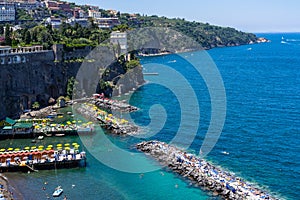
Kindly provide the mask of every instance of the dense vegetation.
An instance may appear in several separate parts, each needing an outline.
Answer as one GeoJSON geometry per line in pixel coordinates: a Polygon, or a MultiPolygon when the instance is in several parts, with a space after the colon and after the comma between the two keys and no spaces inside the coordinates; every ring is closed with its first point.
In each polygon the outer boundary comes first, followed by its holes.
{"type": "MultiPolygon", "coordinates": [[[[166,27],[179,32],[195,40],[205,48],[209,49],[214,47],[231,46],[246,44],[257,41],[255,34],[241,32],[229,27],[221,27],[208,24],[209,23],[192,22],[177,18],[171,19],[165,17],[151,16],[143,16],[138,14],[134,15],[125,13],[118,12],[116,17],[120,18],[121,25],[113,28],[113,30],[127,31],[138,28],[151,27],[166,27]]],[[[25,28],[12,31],[10,26],[6,25],[7,34],[4,30],[5,25],[0,25],[0,35],[3,35],[0,39],[0,44],[5,45],[10,45],[14,47],[19,46],[23,46],[36,44],[40,44],[49,49],[53,44],[58,43],[64,44],[68,47],[73,48],[78,48],[86,46],[95,46],[108,39],[112,30],[104,29],[99,29],[92,19],[87,27],[83,27],[77,24],[73,26],[64,22],[59,29],[53,29],[50,25],[46,26],[43,24],[32,26],[29,24],[22,26],[25,28]]],[[[32,20],[31,16],[24,10],[17,9],[17,20],[32,20]]],[[[101,9],[102,17],[114,17],[112,14],[105,10],[101,9]]],[[[85,6],[81,6],[85,10],[89,9],[85,6]]]]}
{"type": "Polygon", "coordinates": [[[54,29],[49,25],[46,26],[42,25],[38,25],[32,28],[19,29],[15,31],[11,31],[10,25],[6,24],[5,28],[0,24],[0,32],[4,29],[8,31],[2,31],[5,32],[4,41],[2,41],[2,45],[9,45],[14,47],[21,46],[28,46],[38,44],[42,45],[47,49],[51,48],[52,45],[57,43],[64,44],[68,47],[76,47],[95,46],[104,40],[109,39],[110,30],[102,30],[95,26],[91,20],[90,26],[86,27],[83,27],[76,23],[75,26],[70,26],[72,25],[63,22],[59,29],[54,29]]]}
{"type": "Polygon", "coordinates": [[[134,28],[153,27],[167,27],[176,31],[183,33],[183,34],[192,38],[199,43],[205,48],[211,48],[221,46],[230,46],[246,44],[250,42],[254,42],[258,39],[254,34],[250,33],[246,33],[229,27],[223,27],[211,25],[207,23],[193,22],[187,21],[184,19],[174,18],[176,19],[170,19],[165,17],[151,16],[146,16],[136,15],[136,18],[132,18],[130,14],[121,14],[120,18],[122,25],[122,29],[125,26],[132,29],[134,28]]]}

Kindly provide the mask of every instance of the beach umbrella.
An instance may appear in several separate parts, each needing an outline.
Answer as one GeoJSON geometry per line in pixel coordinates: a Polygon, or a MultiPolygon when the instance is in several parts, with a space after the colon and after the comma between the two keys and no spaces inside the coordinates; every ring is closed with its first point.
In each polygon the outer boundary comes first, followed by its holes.
{"type": "Polygon", "coordinates": [[[61,144],[57,144],[57,147],[61,147],[63,145],[61,144]]]}
{"type": "Polygon", "coordinates": [[[74,146],[79,145],[75,142],[71,144],[74,146]]]}
{"type": "Polygon", "coordinates": [[[24,150],[30,150],[30,147],[26,146],[28,147],[24,147],[24,150]]]}
{"type": "Polygon", "coordinates": [[[46,150],[51,150],[52,148],[51,147],[47,147],[46,150]]]}
{"type": "Polygon", "coordinates": [[[37,148],[36,146],[32,146],[31,149],[33,150],[37,148]]]}
{"type": "Polygon", "coordinates": [[[77,122],[74,120],[71,122],[74,124],[77,122]]]}
{"type": "Polygon", "coordinates": [[[62,150],[62,147],[57,147],[57,150],[62,150]]]}
{"type": "Polygon", "coordinates": [[[0,149],[0,152],[3,152],[7,149],[2,149],[4,148],[0,149]]]}
{"type": "Polygon", "coordinates": [[[49,145],[46,147],[50,148],[53,148],[53,145],[49,145]]]}
{"type": "Polygon", "coordinates": [[[69,125],[73,124],[69,121],[65,122],[69,125]]]}
{"type": "Polygon", "coordinates": [[[20,148],[15,148],[14,151],[20,151],[20,148]]]}
{"type": "Polygon", "coordinates": [[[70,150],[70,147],[65,147],[65,150],[70,150]]]}
{"type": "Polygon", "coordinates": [[[38,148],[45,148],[43,147],[45,146],[42,145],[38,146],[38,148]]]}
{"type": "Polygon", "coordinates": [[[13,151],[13,148],[9,148],[6,150],[10,151],[13,151]]]}
{"type": "Polygon", "coordinates": [[[69,145],[71,144],[68,143],[64,144],[64,146],[71,146],[69,145]]]}

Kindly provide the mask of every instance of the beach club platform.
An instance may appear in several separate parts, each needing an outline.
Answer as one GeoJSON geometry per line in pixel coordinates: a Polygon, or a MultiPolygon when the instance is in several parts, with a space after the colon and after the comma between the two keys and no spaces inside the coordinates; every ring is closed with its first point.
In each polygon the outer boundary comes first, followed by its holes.
{"type": "Polygon", "coordinates": [[[67,168],[86,167],[86,152],[79,152],[79,150],[68,147],[64,149],[56,150],[50,149],[52,150],[43,150],[41,151],[37,149],[28,151],[24,151],[0,152],[0,172],[14,172],[19,171],[23,172],[43,170],[49,170],[54,169],[67,168]]]}

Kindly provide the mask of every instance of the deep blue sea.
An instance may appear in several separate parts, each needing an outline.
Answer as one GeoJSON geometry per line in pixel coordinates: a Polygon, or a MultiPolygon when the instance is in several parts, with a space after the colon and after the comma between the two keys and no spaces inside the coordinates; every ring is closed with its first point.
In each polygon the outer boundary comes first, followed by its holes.
{"type": "MultiPolygon", "coordinates": [[[[213,91],[220,89],[212,83],[219,83],[214,74],[207,76],[213,80],[211,84],[205,80],[205,75],[198,73],[187,60],[193,60],[196,64],[203,63],[203,52],[183,53],[185,54],[142,58],[142,62],[145,72],[158,72],[159,76],[144,76],[148,83],[138,89],[130,96],[125,96],[131,104],[138,106],[140,110],[129,115],[137,125],[141,126],[144,133],[153,134],[147,138],[123,137],[104,135],[102,130],[98,130],[97,134],[90,137],[80,138],[91,144],[86,148],[88,159],[88,165],[85,169],[57,170],[26,174],[22,173],[6,174],[16,189],[21,191],[24,199],[45,199],[52,194],[53,190],[58,184],[64,188],[64,194],[70,199],[126,199],[130,200],[145,199],[216,199],[207,192],[192,186],[188,181],[165,169],[142,173],[125,173],[106,166],[98,160],[97,153],[110,152],[112,148],[103,142],[108,139],[120,148],[135,153],[133,145],[138,142],[144,140],[156,139],[181,145],[191,144],[189,151],[199,155],[201,146],[213,118],[223,117],[214,114],[211,98],[215,95],[213,91]],[[42,188],[45,182],[49,182],[44,192],[42,188]]],[[[271,40],[267,43],[225,48],[218,48],[207,51],[222,77],[226,99],[214,99],[221,105],[226,105],[226,113],[224,127],[212,151],[207,155],[206,159],[221,167],[234,173],[238,176],[263,188],[282,199],[299,199],[300,183],[300,34],[293,33],[283,34],[258,34],[271,40]]],[[[75,137],[45,139],[41,144],[58,143],[74,141],[81,142],[75,137]]],[[[25,144],[29,140],[17,141],[1,141],[1,145],[12,146],[25,144]]],[[[120,160],[120,169],[125,164],[120,160]]]]}

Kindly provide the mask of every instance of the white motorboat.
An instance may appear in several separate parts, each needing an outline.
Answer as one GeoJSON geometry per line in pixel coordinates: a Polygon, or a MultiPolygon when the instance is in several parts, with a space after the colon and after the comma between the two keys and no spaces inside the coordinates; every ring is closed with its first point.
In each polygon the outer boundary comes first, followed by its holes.
{"type": "Polygon", "coordinates": [[[38,140],[43,140],[44,136],[38,136],[38,140]]]}
{"type": "Polygon", "coordinates": [[[63,192],[63,188],[62,190],[61,186],[58,186],[53,193],[53,197],[59,197],[63,192]]]}

